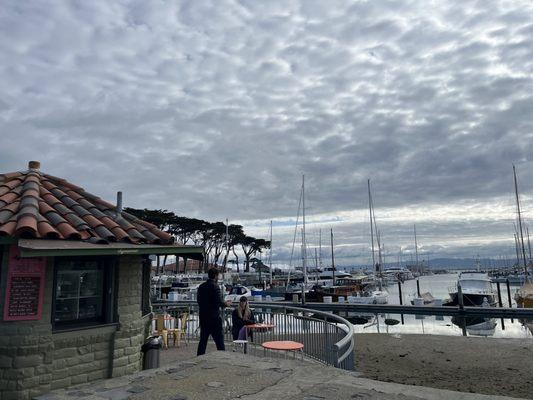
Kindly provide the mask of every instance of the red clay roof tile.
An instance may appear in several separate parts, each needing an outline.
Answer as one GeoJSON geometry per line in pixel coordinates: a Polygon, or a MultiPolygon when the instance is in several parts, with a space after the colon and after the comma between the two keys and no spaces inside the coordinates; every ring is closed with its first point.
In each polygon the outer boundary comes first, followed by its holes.
{"type": "Polygon", "coordinates": [[[116,215],[116,206],[96,196],[86,192],[83,188],[51,175],[41,173],[37,167],[24,172],[0,174],[0,235],[53,239],[87,240],[92,242],[119,241],[135,243],[158,243],[169,244],[174,241],[173,237],[154,226],[127,213],[116,215]]]}
{"type": "Polygon", "coordinates": [[[6,209],[2,209],[1,211],[0,209],[0,225],[6,222],[12,217],[14,213],[6,209]]]}
{"type": "Polygon", "coordinates": [[[2,206],[2,210],[8,210],[14,212],[12,213],[16,213],[18,210],[20,205],[20,201],[15,201],[15,202],[8,204],[6,204],[3,208],[2,206]]]}
{"type": "Polygon", "coordinates": [[[17,223],[15,222],[17,221],[8,221],[8,222],[1,225],[0,228],[0,236],[14,236],[17,223]]]}
{"type": "Polygon", "coordinates": [[[17,220],[16,229],[16,235],[23,235],[36,236],[37,232],[37,220],[36,215],[27,215],[21,214],[17,220]]]}
{"type": "Polygon", "coordinates": [[[48,221],[40,221],[37,226],[38,228],[39,235],[44,238],[49,239],[58,239],[62,238],[61,234],[55,229],[54,229],[48,221]]]}
{"type": "Polygon", "coordinates": [[[44,215],[48,213],[49,212],[55,212],[54,208],[53,208],[45,202],[44,201],[40,201],[39,204],[39,209],[41,214],[44,215]]]}
{"type": "Polygon", "coordinates": [[[79,232],[72,227],[67,223],[60,223],[60,224],[56,226],[56,228],[65,238],[73,240],[80,240],[81,236],[79,232]]]}
{"type": "Polygon", "coordinates": [[[87,224],[93,228],[103,225],[103,222],[92,215],[86,215],[81,218],[87,223],[87,224]]]}
{"type": "Polygon", "coordinates": [[[7,204],[14,202],[18,197],[18,195],[12,192],[10,192],[2,196],[0,196],[0,201],[2,201],[6,203],[7,204]]]}
{"type": "Polygon", "coordinates": [[[60,203],[60,201],[54,196],[50,193],[48,193],[44,195],[40,195],[42,196],[40,197],[50,205],[52,205],[60,203]]]}
{"type": "Polygon", "coordinates": [[[4,182],[2,185],[3,186],[8,188],[11,190],[20,185],[21,181],[20,179],[12,179],[14,180],[4,182]]]}
{"type": "Polygon", "coordinates": [[[3,177],[5,181],[9,181],[9,180],[17,178],[23,175],[25,175],[21,172],[11,172],[13,173],[9,173],[3,174],[3,177]]]}

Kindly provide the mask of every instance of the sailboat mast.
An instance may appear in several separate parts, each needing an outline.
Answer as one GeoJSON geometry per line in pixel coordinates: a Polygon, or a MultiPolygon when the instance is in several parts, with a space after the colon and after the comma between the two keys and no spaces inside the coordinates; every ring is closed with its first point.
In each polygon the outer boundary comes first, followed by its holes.
{"type": "Polygon", "coordinates": [[[415,250],[415,257],[416,267],[419,273],[420,274],[422,273],[421,268],[419,264],[418,252],[417,239],[416,228],[416,224],[414,224],[414,232],[415,250]]]}
{"type": "Polygon", "coordinates": [[[330,231],[331,243],[331,253],[332,271],[332,277],[333,285],[335,285],[335,266],[334,255],[333,238],[333,234],[332,227],[330,231]]]}
{"type": "Polygon", "coordinates": [[[367,182],[368,184],[369,206],[370,217],[371,235],[372,249],[372,253],[373,269],[377,267],[376,271],[378,274],[378,278],[379,290],[382,291],[381,255],[381,249],[379,233],[377,229],[373,207],[373,204],[370,187],[370,178],[367,182]],[[374,225],[376,229],[378,252],[378,264],[376,264],[375,259],[374,236],[374,225]]]}
{"type": "Polygon", "coordinates": [[[319,262],[318,264],[320,269],[322,269],[322,258],[321,241],[321,229],[319,229],[319,251],[318,258],[319,262]]]}
{"type": "Polygon", "coordinates": [[[518,236],[517,238],[517,233],[514,233],[515,245],[516,254],[517,260],[517,267],[521,266],[520,265],[519,247],[518,236]]]}
{"type": "Polygon", "coordinates": [[[306,252],[306,236],[305,225],[306,227],[305,220],[305,175],[302,175],[302,222],[303,226],[302,230],[303,252],[302,257],[303,255],[303,263],[302,268],[303,266],[304,282],[306,286],[308,282],[307,273],[306,257],[307,259],[306,252]]]}
{"type": "Polygon", "coordinates": [[[532,256],[531,249],[531,245],[529,231],[528,227],[526,227],[527,236],[528,246],[529,258],[529,262],[531,262],[532,256]]]}
{"type": "Polygon", "coordinates": [[[319,279],[319,275],[318,262],[317,248],[315,246],[314,250],[315,256],[315,267],[316,283],[318,284],[319,279]]]}
{"type": "Polygon", "coordinates": [[[372,202],[370,186],[370,179],[368,179],[367,182],[368,188],[369,208],[370,222],[371,240],[372,260],[372,269],[374,270],[376,266],[375,259],[374,239],[373,224],[372,202]]]}
{"type": "Polygon", "coordinates": [[[528,273],[526,259],[523,232],[521,217],[521,213],[519,200],[517,180],[516,171],[514,164],[513,166],[513,170],[515,190],[516,201],[518,217],[519,226],[519,230],[521,245],[522,254],[523,258],[525,274],[527,280],[528,273]]]}
{"type": "Polygon", "coordinates": [[[269,262],[270,280],[270,286],[272,287],[273,280],[272,263],[272,228],[273,224],[271,219],[270,224],[270,241],[269,262]]]}

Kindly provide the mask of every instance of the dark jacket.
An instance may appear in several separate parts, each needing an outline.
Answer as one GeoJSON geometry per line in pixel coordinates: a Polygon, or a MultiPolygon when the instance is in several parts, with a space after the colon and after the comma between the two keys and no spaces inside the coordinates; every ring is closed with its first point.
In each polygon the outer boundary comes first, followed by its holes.
{"type": "Polygon", "coordinates": [[[244,318],[239,317],[237,308],[235,308],[232,313],[232,332],[233,340],[236,340],[238,338],[239,332],[243,326],[248,325],[255,323],[255,319],[254,315],[252,311],[251,312],[250,318],[247,320],[242,319],[244,318]]]}
{"type": "Polygon", "coordinates": [[[221,292],[219,287],[215,281],[211,279],[209,279],[199,286],[197,292],[197,302],[199,306],[199,317],[201,325],[212,322],[221,322],[220,309],[226,306],[222,298],[221,292]]]}

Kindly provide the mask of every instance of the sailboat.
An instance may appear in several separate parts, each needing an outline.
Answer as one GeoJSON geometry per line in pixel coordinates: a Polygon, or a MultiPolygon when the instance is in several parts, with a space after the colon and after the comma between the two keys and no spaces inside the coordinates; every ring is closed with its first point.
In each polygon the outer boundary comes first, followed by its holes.
{"type": "Polygon", "coordinates": [[[377,229],[376,221],[375,217],[370,185],[370,178],[367,181],[368,188],[369,208],[370,221],[371,241],[372,256],[373,268],[375,268],[375,273],[378,283],[378,290],[371,291],[366,297],[366,299],[356,298],[350,300],[356,303],[359,301],[377,304],[387,304],[388,302],[389,293],[383,288],[383,272],[381,267],[382,263],[381,247],[379,231],[377,229]],[[376,234],[378,250],[378,262],[376,263],[375,257],[374,234],[374,230],[376,234]]]}
{"type": "Polygon", "coordinates": [[[521,249],[523,265],[525,274],[525,284],[516,292],[515,298],[518,307],[533,308],[533,283],[529,275],[528,269],[528,265],[526,258],[522,225],[520,204],[519,199],[517,179],[515,166],[513,164],[513,171],[515,192],[518,220],[518,229],[519,231],[517,237],[520,241],[520,249],[521,249]]]}

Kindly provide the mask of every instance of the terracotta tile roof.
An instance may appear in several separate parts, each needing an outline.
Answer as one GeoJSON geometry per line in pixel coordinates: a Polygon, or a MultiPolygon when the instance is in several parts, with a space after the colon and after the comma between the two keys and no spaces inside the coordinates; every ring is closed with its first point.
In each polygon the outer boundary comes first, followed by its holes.
{"type": "Polygon", "coordinates": [[[74,185],[63,179],[42,173],[38,162],[30,162],[28,171],[0,174],[0,236],[8,236],[26,238],[70,240],[81,240],[99,243],[114,242],[169,244],[175,241],[172,236],[160,230],[156,226],[125,212],[118,214],[116,206],[88,193],[81,187],[74,185]]]}

